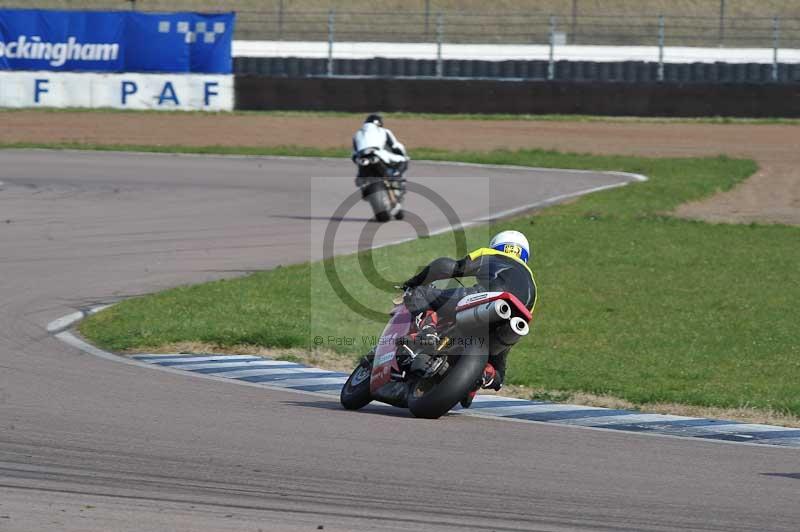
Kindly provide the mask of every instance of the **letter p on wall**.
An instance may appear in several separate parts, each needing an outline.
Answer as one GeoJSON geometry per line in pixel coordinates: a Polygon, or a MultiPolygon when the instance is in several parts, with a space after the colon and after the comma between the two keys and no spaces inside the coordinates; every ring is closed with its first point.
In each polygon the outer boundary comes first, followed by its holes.
{"type": "Polygon", "coordinates": [[[121,81],[121,106],[128,106],[128,97],[138,92],[138,85],[134,81],[126,80],[121,81]]]}

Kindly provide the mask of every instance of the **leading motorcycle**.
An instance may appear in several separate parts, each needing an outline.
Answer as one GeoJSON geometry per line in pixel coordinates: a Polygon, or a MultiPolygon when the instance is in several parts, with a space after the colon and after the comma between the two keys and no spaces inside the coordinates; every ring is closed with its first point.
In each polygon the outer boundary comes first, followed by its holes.
{"type": "Polygon", "coordinates": [[[361,188],[362,198],[369,202],[375,215],[375,219],[380,222],[387,222],[393,217],[398,220],[404,219],[403,200],[406,191],[405,180],[402,176],[402,171],[394,168],[387,164],[380,156],[379,150],[374,148],[367,148],[353,156],[353,161],[359,168],[359,173],[355,183],[361,188]]]}
{"type": "Polygon", "coordinates": [[[459,301],[453,319],[439,321],[437,329],[440,340],[423,365],[413,363],[416,357],[407,355],[410,350],[397,349],[417,329],[416,321],[405,305],[398,301],[381,336],[372,352],[363,358],[351,374],[341,390],[340,402],[347,409],[360,409],[374,400],[410,410],[415,417],[435,419],[445,414],[461,401],[464,406],[469,406],[468,396],[479,389],[484,368],[490,356],[498,354],[511,347],[528,334],[531,314],[522,302],[509,292],[483,292],[466,296],[459,301]]]}

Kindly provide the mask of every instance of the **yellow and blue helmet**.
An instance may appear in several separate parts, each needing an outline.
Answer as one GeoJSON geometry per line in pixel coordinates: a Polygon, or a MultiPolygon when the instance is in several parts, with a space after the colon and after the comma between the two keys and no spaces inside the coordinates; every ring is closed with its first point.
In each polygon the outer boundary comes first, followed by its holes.
{"type": "Polygon", "coordinates": [[[527,263],[530,255],[530,247],[527,238],[520,232],[511,230],[499,233],[492,238],[489,247],[495,250],[508,254],[513,255],[527,263]]]}

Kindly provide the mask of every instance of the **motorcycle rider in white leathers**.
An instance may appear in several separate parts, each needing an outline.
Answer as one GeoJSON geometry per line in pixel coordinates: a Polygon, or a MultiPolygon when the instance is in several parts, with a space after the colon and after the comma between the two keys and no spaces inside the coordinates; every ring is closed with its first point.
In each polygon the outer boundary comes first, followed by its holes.
{"type": "MultiPolygon", "coordinates": [[[[409,158],[405,148],[390,130],[383,127],[383,118],[377,114],[369,114],[362,126],[353,136],[353,161],[362,152],[369,149],[377,150],[376,154],[393,172],[392,178],[400,178],[407,169],[409,158]]],[[[359,166],[359,174],[356,185],[361,185],[361,170],[359,166]]]]}

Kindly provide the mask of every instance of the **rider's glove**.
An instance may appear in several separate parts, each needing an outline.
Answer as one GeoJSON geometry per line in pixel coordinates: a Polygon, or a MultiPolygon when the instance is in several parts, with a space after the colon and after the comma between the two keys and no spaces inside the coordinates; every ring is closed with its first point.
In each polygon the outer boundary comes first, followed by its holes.
{"type": "Polygon", "coordinates": [[[404,304],[412,315],[416,315],[430,308],[430,300],[427,292],[426,287],[418,287],[406,289],[403,298],[404,304]]]}
{"type": "Polygon", "coordinates": [[[403,283],[401,287],[404,291],[411,290],[417,287],[416,286],[416,285],[412,283],[411,278],[403,283]]]}
{"type": "Polygon", "coordinates": [[[413,288],[405,288],[403,296],[403,302],[407,309],[413,314],[417,314],[419,312],[414,312],[415,303],[417,298],[415,296],[413,288]]]}

